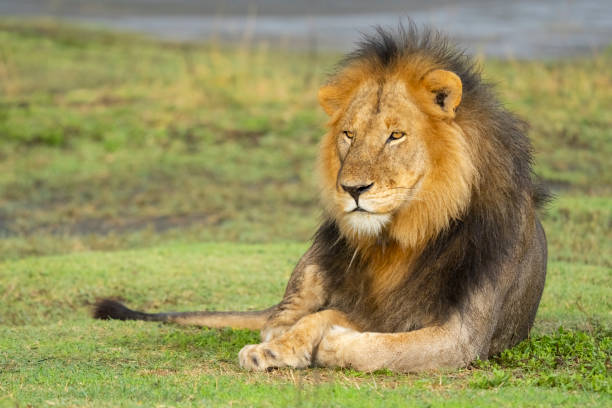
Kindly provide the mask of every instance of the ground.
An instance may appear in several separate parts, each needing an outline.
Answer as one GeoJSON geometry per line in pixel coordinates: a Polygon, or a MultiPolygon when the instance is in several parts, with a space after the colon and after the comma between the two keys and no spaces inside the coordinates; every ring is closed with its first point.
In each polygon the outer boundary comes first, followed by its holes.
{"type": "Polygon", "coordinates": [[[121,297],[133,306],[150,310],[231,309],[250,310],[270,305],[281,297],[287,278],[320,219],[313,163],[326,118],[316,103],[316,90],[340,56],[272,50],[264,45],[245,44],[229,49],[218,44],[196,45],[162,43],[137,37],[37,22],[0,20],[0,309],[0,405],[173,406],[207,405],[268,406],[463,406],[568,405],[601,406],[612,403],[611,361],[612,347],[612,137],[611,50],[563,61],[482,61],[485,77],[497,83],[502,102],[530,122],[538,173],[557,195],[542,217],[549,241],[549,274],[532,338],[498,357],[465,370],[425,375],[364,374],[348,370],[279,370],[261,375],[240,371],[236,356],[241,346],[257,341],[257,333],[239,330],[214,330],[132,322],[100,322],[88,318],[89,307],[100,296],[121,297]]]}

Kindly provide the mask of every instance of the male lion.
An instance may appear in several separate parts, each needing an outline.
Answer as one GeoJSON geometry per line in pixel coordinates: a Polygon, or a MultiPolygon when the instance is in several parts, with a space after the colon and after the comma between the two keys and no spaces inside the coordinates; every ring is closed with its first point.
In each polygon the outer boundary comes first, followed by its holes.
{"type": "Polygon", "coordinates": [[[345,59],[337,72],[319,92],[319,102],[329,116],[328,131],[321,144],[319,162],[325,218],[310,247],[295,267],[282,301],[269,309],[253,312],[196,312],[151,314],[134,311],[112,300],[98,302],[94,316],[100,318],[149,320],[217,327],[261,329],[262,343],[243,347],[239,354],[240,366],[250,370],[263,370],[273,367],[341,366],[370,371],[384,368],[404,372],[463,367],[478,358],[484,359],[516,344],[527,336],[534,320],[545,281],[547,250],[544,232],[535,212],[546,197],[546,192],[532,180],[531,147],[526,135],[526,124],[500,106],[489,85],[482,82],[470,58],[449,46],[446,39],[430,29],[419,32],[412,23],[393,33],[380,28],[345,59]]]}

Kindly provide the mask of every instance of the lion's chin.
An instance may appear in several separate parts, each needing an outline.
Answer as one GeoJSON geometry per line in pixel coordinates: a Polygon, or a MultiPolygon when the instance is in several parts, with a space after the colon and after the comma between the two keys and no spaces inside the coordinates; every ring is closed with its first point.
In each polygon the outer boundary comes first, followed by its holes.
{"type": "Polygon", "coordinates": [[[343,219],[347,232],[359,237],[373,237],[378,236],[389,223],[391,220],[391,214],[377,214],[359,211],[357,212],[352,212],[344,215],[343,219]]]}

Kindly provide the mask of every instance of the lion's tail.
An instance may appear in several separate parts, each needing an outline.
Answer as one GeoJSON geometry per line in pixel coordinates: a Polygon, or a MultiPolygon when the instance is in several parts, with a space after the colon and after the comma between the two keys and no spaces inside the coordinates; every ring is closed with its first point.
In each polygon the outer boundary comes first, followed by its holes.
{"type": "Polygon", "coordinates": [[[133,310],[128,308],[121,303],[110,299],[104,299],[96,303],[93,313],[93,317],[97,319],[136,320],[177,323],[183,325],[190,325],[203,326],[215,328],[221,328],[226,327],[258,330],[262,328],[274,309],[273,307],[260,311],[236,312],[231,311],[223,312],[204,311],[186,312],[152,313],[147,313],[133,310]]]}

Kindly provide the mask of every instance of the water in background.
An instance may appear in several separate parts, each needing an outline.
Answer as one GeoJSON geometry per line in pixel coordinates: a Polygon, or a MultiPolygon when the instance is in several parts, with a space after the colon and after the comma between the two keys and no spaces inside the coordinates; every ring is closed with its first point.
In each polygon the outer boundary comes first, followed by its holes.
{"type": "Polygon", "coordinates": [[[117,29],[138,31],[171,40],[186,41],[222,41],[248,43],[266,42],[275,47],[348,51],[361,34],[371,31],[374,25],[393,26],[405,15],[420,24],[430,24],[450,34],[452,38],[471,52],[500,57],[527,58],[547,58],[589,53],[607,46],[612,42],[612,0],[595,0],[469,1],[419,0],[414,1],[384,0],[375,1],[355,0],[294,2],[279,0],[235,0],[230,2],[219,0],[200,1],[196,0],[2,0],[0,4],[0,15],[47,16],[79,22],[91,23],[117,29]]]}

